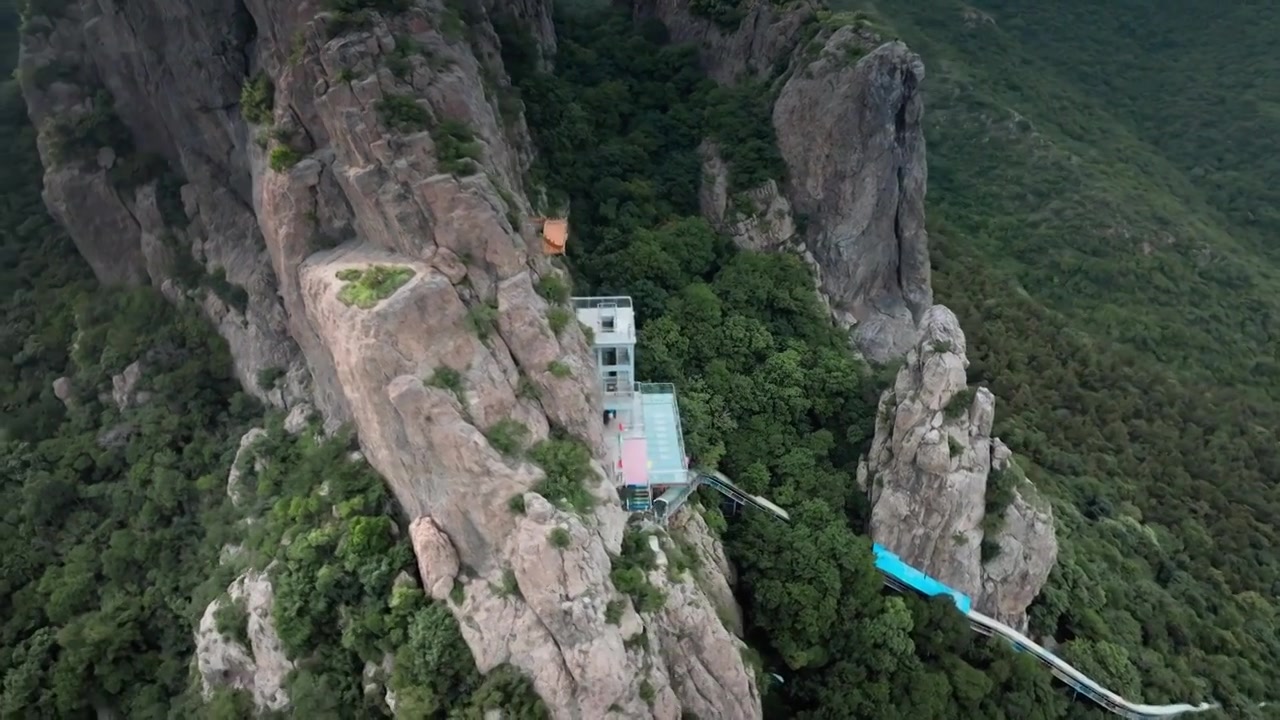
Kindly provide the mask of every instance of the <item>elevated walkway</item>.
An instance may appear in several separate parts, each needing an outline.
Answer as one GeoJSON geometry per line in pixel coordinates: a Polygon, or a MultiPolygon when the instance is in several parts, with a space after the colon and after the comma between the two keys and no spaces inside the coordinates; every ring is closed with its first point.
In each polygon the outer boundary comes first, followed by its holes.
{"type": "Polygon", "coordinates": [[[1218,705],[1205,703],[1199,705],[1181,704],[1153,705],[1131,702],[1113,692],[1015,629],[972,608],[970,598],[902,561],[898,556],[882,546],[876,544],[872,546],[876,557],[875,567],[884,575],[886,585],[900,592],[911,590],[927,596],[948,595],[967,618],[973,631],[988,636],[999,636],[1014,647],[1016,651],[1030,653],[1057,678],[1103,708],[1122,717],[1131,719],[1166,718],[1216,709],[1218,705]]]}
{"type": "Polygon", "coordinates": [[[762,510],[778,518],[789,522],[790,518],[788,513],[776,504],[762,497],[750,494],[736,485],[726,476],[718,471],[700,468],[692,471],[694,478],[691,486],[705,485],[719,492],[737,503],[762,510]]]}
{"type": "Polygon", "coordinates": [[[1217,708],[1216,704],[1204,703],[1197,705],[1183,704],[1153,705],[1131,702],[1109,690],[1062,659],[1013,628],[995,619],[971,609],[966,614],[974,631],[989,636],[999,636],[1014,646],[1017,651],[1030,653],[1056,677],[1103,708],[1122,717],[1136,719],[1173,717],[1185,714],[1203,712],[1217,708]]]}

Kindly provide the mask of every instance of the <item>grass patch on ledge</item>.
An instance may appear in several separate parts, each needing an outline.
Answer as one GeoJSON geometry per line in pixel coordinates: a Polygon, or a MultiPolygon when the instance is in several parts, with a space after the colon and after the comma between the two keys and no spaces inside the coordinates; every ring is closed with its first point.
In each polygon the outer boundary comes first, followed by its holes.
{"type": "Polygon", "coordinates": [[[638,613],[652,613],[662,608],[666,598],[665,593],[650,582],[648,578],[648,571],[657,567],[657,559],[649,543],[650,534],[629,527],[624,533],[620,555],[613,558],[610,576],[617,590],[631,597],[638,613]]]}
{"type": "Polygon", "coordinates": [[[373,265],[363,270],[355,269],[348,269],[337,272],[336,277],[345,282],[338,295],[339,299],[346,305],[366,309],[373,308],[381,301],[389,297],[408,282],[416,273],[409,267],[373,265]]]}

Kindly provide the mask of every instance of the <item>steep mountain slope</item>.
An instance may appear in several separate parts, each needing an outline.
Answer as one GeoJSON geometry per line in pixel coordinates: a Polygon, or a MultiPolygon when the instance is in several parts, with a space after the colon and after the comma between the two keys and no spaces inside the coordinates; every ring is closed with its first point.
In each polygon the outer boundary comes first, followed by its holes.
{"type": "MultiPolygon", "coordinates": [[[[407,517],[423,585],[455,614],[482,673],[508,663],[528,674],[556,717],[647,716],[674,718],[684,710],[708,716],[752,717],[760,711],[756,681],[704,590],[676,570],[633,579],[628,593],[615,586],[614,562],[663,564],[663,552],[647,534],[633,536],[604,471],[598,388],[584,332],[568,313],[566,278],[540,252],[524,179],[531,153],[520,107],[511,103],[490,6],[533,36],[533,58],[554,45],[548,5],[379,1],[275,6],[194,0],[178,4],[65,2],[26,7],[20,77],[45,165],[45,201],[104,285],[152,284],[181,306],[197,304],[227,340],[241,384],[261,399],[304,419],[313,400],[328,428],[352,424],[367,462],[382,476],[407,517]]],[[[263,677],[239,661],[212,661],[200,652],[204,677],[263,677]]],[[[271,688],[254,687],[259,704],[275,708],[285,660],[271,653],[271,688]]],[[[291,573],[286,565],[282,583],[294,587],[332,582],[319,565],[291,573]]],[[[263,583],[256,574],[229,588],[234,599],[263,583]]]]}
{"type": "Polygon", "coordinates": [[[845,10],[860,10],[913,46],[930,65],[925,117],[930,149],[930,207],[937,296],[956,310],[969,335],[975,376],[1007,401],[995,428],[1024,459],[1033,479],[1054,501],[1064,543],[1060,562],[1032,616],[1032,629],[1066,641],[1065,653],[1153,699],[1168,700],[1184,695],[1187,675],[1226,701],[1270,697],[1280,653],[1275,627],[1280,505],[1275,364],[1280,296],[1273,236],[1274,88],[1258,81],[1276,61],[1263,38],[1276,27],[1275,9],[1255,2],[1228,7],[1195,1],[1156,13],[1145,3],[931,2],[836,3],[845,10]]]}
{"type": "MultiPolygon", "coordinates": [[[[1277,467],[1267,407],[1215,389],[1229,402],[1208,410],[1204,386],[1178,385],[1141,355],[1081,339],[1077,329],[1122,333],[1098,305],[1071,303],[1042,265],[1075,239],[1027,233],[1043,245],[1004,256],[1010,220],[962,192],[1025,201],[1027,188],[1110,200],[1097,180],[1122,178],[1132,217],[1161,219],[1174,206],[1143,176],[1058,147],[1091,148],[1066,132],[997,136],[1017,191],[967,174],[990,159],[947,156],[948,138],[989,140],[1000,103],[969,104],[1003,88],[993,68],[1012,59],[1028,61],[1011,81],[1033,83],[1054,75],[1027,50],[998,32],[991,67],[957,51],[988,22],[970,7],[893,8],[915,47],[942,57],[940,83],[915,84],[919,59],[898,42],[881,48],[866,18],[831,17],[808,3],[750,3],[788,28],[748,22],[746,35],[725,35],[739,2],[697,2],[710,21],[664,28],[615,16],[552,17],[545,2],[214,3],[32,2],[22,76],[47,165],[46,198],[101,280],[156,284],[186,312],[179,335],[208,366],[142,352],[154,340],[173,342],[156,304],[104,302],[69,322],[65,313],[31,314],[27,293],[58,302],[40,283],[15,294],[6,309],[20,320],[4,347],[13,348],[11,403],[38,426],[10,430],[34,438],[67,435],[30,453],[5,487],[5,539],[22,574],[49,565],[0,597],[21,610],[5,628],[1,668],[6,712],[153,709],[186,681],[187,634],[200,622],[196,665],[220,712],[244,715],[216,685],[248,690],[277,706],[282,669],[293,710],[305,718],[358,707],[369,713],[505,712],[539,718],[530,683],[560,716],[752,717],[759,714],[757,658],[730,635],[737,610],[725,606],[725,565],[699,516],[659,540],[624,530],[589,457],[599,444],[582,334],[557,305],[567,292],[562,269],[526,249],[537,240],[524,220],[544,183],[551,200],[573,201],[575,279],[589,287],[633,293],[649,320],[641,334],[644,373],[680,384],[691,449],[795,510],[789,526],[750,514],[724,530],[740,579],[745,625],[764,662],[786,675],[780,716],[1065,717],[1070,707],[1038,668],[1002,647],[973,639],[947,605],[882,594],[860,531],[886,523],[884,501],[939,479],[965,485],[957,533],[975,539],[992,494],[1020,489],[994,479],[1010,457],[991,437],[990,392],[963,386],[980,379],[1014,402],[996,423],[1066,521],[1062,562],[1032,614],[1033,629],[1131,698],[1262,697],[1275,666],[1274,581],[1262,480],[1277,467]],[[226,585],[232,563],[195,593],[195,618],[174,609],[196,583],[159,574],[166,592],[148,592],[149,549],[166,541],[174,556],[207,570],[252,524],[131,544],[141,520],[190,518],[182,510],[228,513],[227,493],[260,529],[248,531],[254,559],[280,580],[249,573],[226,585]],[[825,77],[845,81],[829,101],[826,144],[875,161],[836,181],[874,187],[871,193],[818,194],[789,189],[783,171],[820,189],[842,167],[771,131],[780,115],[797,118],[825,77]],[[956,224],[934,227],[939,296],[955,306],[970,338],[943,308],[931,307],[922,263],[920,121],[942,135],[944,213],[956,224]],[[913,348],[894,395],[850,354],[831,312],[847,326],[882,314],[885,357],[913,348]],[[375,476],[334,442],[319,449],[304,421],[312,398],[332,426],[353,420],[369,459],[410,515],[397,527],[375,476]],[[755,81],[779,72],[778,42],[822,19],[822,42],[780,107],[755,81]],[[854,478],[856,462],[877,429],[875,463],[900,491],[870,505],[854,478]],[[816,278],[836,307],[821,308],[807,269],[879,251],[872,274],[816,278]],[[244,397],[230,400],[225,361],[254,396],[290,412],[237,439],[252,414],[244,397]],[[734,251],[694,214],[701,210],[743,247],[771,248],[812,224],[801,258],[734,251]],[[940,122],[919,114],[920,100],[972,73],[981,78],[965,92],[953,92],[940,122]],[[1071,310],[1076,327],[1008,288],[1006,272],[1026,273],[1047,302],[1071,310]],[[883,456],[942,426],[914,467],[883,456]],[[190,309],[198,307],[229,341],[229,351],[192,330],[190,309]],[[181,420],[154,401],[196,393],[202,411],[181,420]],[[77,524],[56,535],[43,509],[75,507],[77,524]],[[867,109],[863,132],[837,135],[848,106],[867,109]],[[90,479],[106,477],[133,493],[103,503],[90,479]],[[1223,488],[1192,477],[1227,467],[1241,482],[1223,488]],[[99,602],[86,581],[101,571],[116,587],[99,602]],[[125,638],[159,638],[136,663],[125,638]],[[926,343],[908,337],[916,317],[932,318],[926,343]],[[430,602],[412,586],[411,544],[430,602]],[[37,563],[19,538],[43,533],[37,563]],[[187,454],[176,475],[164,442],[187,454]],[[98,558],[76,536],[95,528],[98,558]],[[127,614],[145,592],[148,618],[127,614]],[[151,420],[133,443],[129,424],[151,420]]],[[[1022,574],[1015,597],[991,596],[1019,616],[1049,567],[1005,554],[1004,565],[985,537],[960,554],[969,580],[1022,574]]],[[[1239,356],[1181,363],[1182,383],[1213,376],[1243,378],[1239,356]]],[[[55,271],[30,259],[46,223],[21,224],[17,252],[42,279],[55,271]]],[[[1010,531],[1043,538],[1044,519],[1033,502],[1010,531]]],[[[1192,254],[1203,277],[1238,277],[1230,264],[1192,254]]],[[[1207,328],[1200,347],[1220,353],[1233,334],[1207,328]]],[[[1074,107],[1089,103],[1067,80],[1051,84],[1074,107]]],[[[1159,287],[1166,301],[1184,297],[1172,282],[1159,287]]]]}

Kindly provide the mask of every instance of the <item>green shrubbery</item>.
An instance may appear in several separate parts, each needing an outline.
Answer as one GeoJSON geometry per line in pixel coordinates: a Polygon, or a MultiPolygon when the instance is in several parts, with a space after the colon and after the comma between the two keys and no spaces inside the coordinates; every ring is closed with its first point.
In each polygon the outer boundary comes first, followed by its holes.
{"type": "Polygon", "coordinates": [[[560,275],[548,274],[540,278],[536,287],[538,294],[551,303],[560,304],[568,302],[571,293],[569,285],[560,275]]]}
{"type": "Polygon", "coordinates": [[[393,294],[413,277],[415,272],[408,267],[394,266],[372,265],[362,270],[353,268],[337,272],[336,277],[344,282],[337,296],[344,304],[362,309],[370,309],[393,294]]]}
{"type": "Polygon", "coordinates": [[[528,428],[518,421],[505,417],[497,422],[487,430],[485,434],[491,446],[502,454],[510,456],[517,455],[522,451],[529,434],[528,428]]]}
{"type": "Polygon", "coordinates": [[[215,613],[216,628],[219,633],[249,649],[248,618],[246,602],[244,598],[233,599],[228,595],[224,595],[220,600],[219,606],[215,613]]]}
{"type": "Polygon", "coordinates": [[[472,131],[464,124],[454,120],[446,119],[432,129],[432,138],[436,145],[437,161],[442,172],[463,176],[472,174],[478,170],[477,163],[481,157],[482,145],[476,140],[472,131]]]}
{"type": "Polygon", "coordinates": [[[286,144],[281,144],[272,149],[269,156],[269,164],[272,170],[278,172],[283,172],[300,162],[303,156],[299,151],[286,144]]]}
{"type": "Polygon", "coordinates": [[[98,149],[105,147],[113,148],[118,156],[130,154],[133,149],[133,141],[128,129],[120,120],[114,109],[114,101],[109,92],[104,89],[97,92],[93,99],[93,104],[90,112],[70,117],[63,117],[47,121],[49,145],[52,161],[60,165],[64,164],[96,162],[98,149]]]}
{"type": "Polygon", "coordinates": [[[649,613],[659,611],[665,602],[665,594],[648,580],[647,573],[657,567],[655,554],[649,544],[650,535],[629,528],[624,535],[620,556],[614,558],[610,578],[617,590],[631,597],[638,612],[649,613]]]}
{"type": "Polygon", "coordinates": [[[431,116],[427,109],[409,96],[389,93],[377,101],[376,108],[383,121],[390,127],[400,132],[416,132],[426,130],[431,126],[431,116]]]}
{"type": "Polygon", "coordinates": [[[547,316],[549,327],[557,336],[575,320],[575,315],[569,309],[562,307],[553,307],[548,309],[547,316]]]}
{"type": "Polygon", "coordinates": [[[273,119],[274,101],[274,86],[269,76],[265,73],[260,72],[245,81],[240,95],[241,112],[245,119],[252,123],[262,125],[270,125],[273,119]]]}
{"type": "Polygon", "coordinates": [[[442,366],[435,369],[432,374],[427,380],[425,384],[449,390],[454,393],[458,400],[465,405],[466,397],[465,378],[459,370],[446,366],[442,366]]]}
{"type": "Polygon", "coordinates": [[[529,458],[543,470],[545,476],[533,490],[551,502],[581,512],[588,512],[595,504],[595,500],[589,491],[587,483],[598,481],[593,469],[590,450],[581,441],[571,438],[552,437],[533,446],[529,451],[529,458]]]}

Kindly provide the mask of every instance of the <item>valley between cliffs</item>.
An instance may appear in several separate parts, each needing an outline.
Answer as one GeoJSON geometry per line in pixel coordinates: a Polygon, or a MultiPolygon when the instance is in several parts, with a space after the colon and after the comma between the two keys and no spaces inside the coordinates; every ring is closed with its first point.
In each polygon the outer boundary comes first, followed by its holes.
{"type": "MultiPolygon", "coordinates": [[[[549,211],[547,189],[534,179],[538,151],[512,76],[553,69],[559,46],[550,0],[280,4],[257,0],[73,0],[25,17],[19,74],[45,169],[43,200],[104,285],[154,286],[175,304],[195,306],[230,346],[236,377],[245,390],[289,417],[295,435],[314,412],[327,433],[352,428],[365,461],[382,477],[405,516],[423,588],[451,611],[481,673],[509,664],[526,675],[555,718],[762,718],[760,674],[748,659],[728,563],[714,533],[693,509],[680,523],[678,544],[661,532],[644,540],[653,559],[645,580],[665,601],[647,608],[617,583],[616,566],[635,534],[602,465],[607,452],[590,341],[578,323],[563,320],[571,278],[566,263],[543,256],[536,217],[549,211]],[[521,68],[507,67],[513,27],[524,40],[521,68]],[[553,489],[566,482],[583,488],[571,503],[553,489]]],[[[813,272],[817,297],[857,351],[876,364],[906,360],[878,407],[874,441],[858,472],[871,507],[871,535],[917,566],[972,594],[979,608],[1020,626],[1057,555],[1052,516],[991,431],[995,397],[966,383],[965,338],[952,312],[933,303],[925,219],[924,62],[908,48],[853,23],[836,22],[815,4],[754,2],[734,30],[696,16],[676,0],[637,0],[628,7],[637,24],[658,21],[673,43],[695,43],[701,68],[723,87],[759,82],[772,100],[770,120],[785,173],[751,188],[734,187],[732,158],[710,137],[700,147],[703,182],[696,200],[704,217],[740,248],[799,256],[813,272]],[[994,507],[988,500],[997,481],[1010,497],[994,507]]],[[[249,690],[260,710],[289,707],[283,679],[300,659],[283,657],[272,625],[271,568],[237,577],[228,595],[253,611],[248,644],[227,643],[214,626],[212,604],[194,629],[201,686],[249,690]]],[[[255,437],[245,436],[233,475],[252,464],[255,437]]]]}

